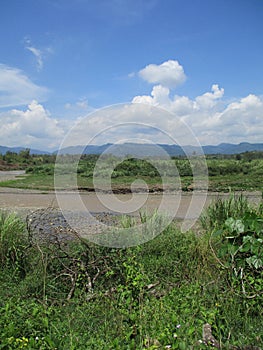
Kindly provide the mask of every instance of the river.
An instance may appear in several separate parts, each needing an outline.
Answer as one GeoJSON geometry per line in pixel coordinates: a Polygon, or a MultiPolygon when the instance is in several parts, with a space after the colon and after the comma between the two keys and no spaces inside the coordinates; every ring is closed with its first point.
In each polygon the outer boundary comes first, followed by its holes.
{"type": "MultiPolygon", "coordinates": [[[[50,207],[57,208],[61,207],[67,210],[76,211],[80,211],[87,210],[91,212],[114,212],[124,214],[138,214],[139,211],[144,210],[151,212],[159,208],[161,211],[170,213],[176,218],[180,219],[185,218],[186,214],[190,218],[198,217],[203,210],[214,200],[219,197],[227,198],[229,193],[207,193],[201,192],[187,193],[183,192],[179,193],[146,193],[122,194],[112,195],[105,193],[83,192],[76,193],[71,191],[60,191],[57,196],[54,191],[45,192],[36,190],[29,190],[0,187],[0,209],[6,209],[18,211],[32,211],[37,209],[50,207]]],[[[24,171],[0,171],[0,180],[15,179],[16,176],[23,175],[24,171]]],[[[244,195],[248,197],[249,201],[253,203],[259,203],[261,199],[261,192],[245,192],[244,195]]]]}

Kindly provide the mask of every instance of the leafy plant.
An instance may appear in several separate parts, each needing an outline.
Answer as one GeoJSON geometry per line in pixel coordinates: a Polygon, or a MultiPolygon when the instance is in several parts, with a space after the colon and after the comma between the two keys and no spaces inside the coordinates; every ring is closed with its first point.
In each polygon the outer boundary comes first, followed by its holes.
{"type": "Polygon", "coordinates": [[[221,260],[223,265],[230,271],[231,281],[245,297],[263,297],[263,279],[262,275],[263,269],[263,218],[252,211],[244,213],[242,218],[238,219],[231,217],[226,220],[221,230],[217,231],[213,234],[213,238],[218,237],[215,251],[218,251],[218,256],[221,260]]]}

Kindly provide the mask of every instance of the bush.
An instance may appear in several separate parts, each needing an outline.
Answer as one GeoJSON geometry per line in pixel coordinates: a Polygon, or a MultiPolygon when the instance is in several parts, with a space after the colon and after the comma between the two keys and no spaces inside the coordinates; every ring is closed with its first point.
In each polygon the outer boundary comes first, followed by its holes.
{"type": "Polygon", "coordinates": [[[53,164],[49,164],[47,165],[42,165],[31,167],[33,166],[31,166],[26,169],[26,173],[35,174],[40,175],[38,174],[45,175],[53,175],[54,173],[54,166],[53,164]]]}

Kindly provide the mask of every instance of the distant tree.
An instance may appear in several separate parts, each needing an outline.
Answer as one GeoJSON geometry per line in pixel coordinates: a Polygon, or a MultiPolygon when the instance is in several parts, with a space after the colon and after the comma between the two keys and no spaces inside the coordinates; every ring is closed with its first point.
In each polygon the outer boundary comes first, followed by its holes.
{"type": "Polygon", "coordinates": [[[11,164],[17,162],[17,157],[18,157],[17,153],[9,151],[8,150],[4,156],[3,155],[3,160],[4,160],[9,164],[11,164]]]}
{"type": "Polygon", "coordinates": [[[21,158],[26,160],[30,159],[30,149],[28,148],[24,149],[26,150],[21,150],[19,153],[19,157],[21,157],[21,158]]]}

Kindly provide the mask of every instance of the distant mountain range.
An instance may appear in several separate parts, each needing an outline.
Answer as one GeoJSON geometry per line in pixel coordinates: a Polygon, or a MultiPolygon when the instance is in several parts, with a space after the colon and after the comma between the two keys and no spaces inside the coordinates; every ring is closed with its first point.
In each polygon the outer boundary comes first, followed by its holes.
{"type": "MultiPolygon", "coordinates": [[[[117,156],[123,156],[127,155],[143,157],[146,156],[162,156],[164,151],[168,153],[171,156],[177,156],[186,154],[200,153],[199,147],[189,146],[182,147],[177,145],[159,144],[157,146],[153,144],[139,144],[135,143],[113,144],[109,143],[97,146],[96,145],[80,146],[74,146],[65,148],[59,153],[66,154],[101,154],[104,152],[109,154],[113,154],[117,156]]],[[[263,143],[252,143],[244,142],[239,144],[223,143],[215,146],[213,145],[206,145],[202,147],[204,154],[210,155],[213,154],[238,154],[250,151],[263,151],[263,143]]],[[[10,147],[0,146],[0,154],[4,155],[9,151],[18,153],[27,148],[21,147],[10,147]]],[[[55,154],[59,151],[53,152],[43,151],[34,149],[30,149],[30,153],[39,155],[44,154],[55,154]]]]}
{"type": "MultiPolygon", "coordinates": [[[[4,155],[7,153],[5,152],[10,152],[19,153],[19,152],[27,149],[29,148],[23,147],[14,147],[0,146],[0,154],[4,155]]],[[[47,151],[43,151],[34,149],[30,149],[30,154],[35,154],[39,155],[44,154],[53,154],[47,151]]]]}
{"type": "MultiPolygon", "coordinates": [[[[106,144],[99,146],[91,145],[85,147],[83,152],[83,147],[79,146],[65,148],[59,153],[66,154],[100,154],[104,152],[110,154],[110,153],[119,156],[131,155],[143,157],[144,156],[162,156],[164,152],[163,151],[167,152],[171,156],[178,156],[187,154],[200,153],[200,148],[193,146],[188,146],[182,147],[177,145],[159,144],[157,146],[153,144],[145,144],[127,143],[122,144],[106,144]]],[[[243,153],[249,151],[263,151],[263,143],[253,144],[244,142],[239,144],[222,143],[216,146],[212,145],[207,145],[202,147],[204,154],[210,155],[213,154],[236,154],[243,153]]]]}

